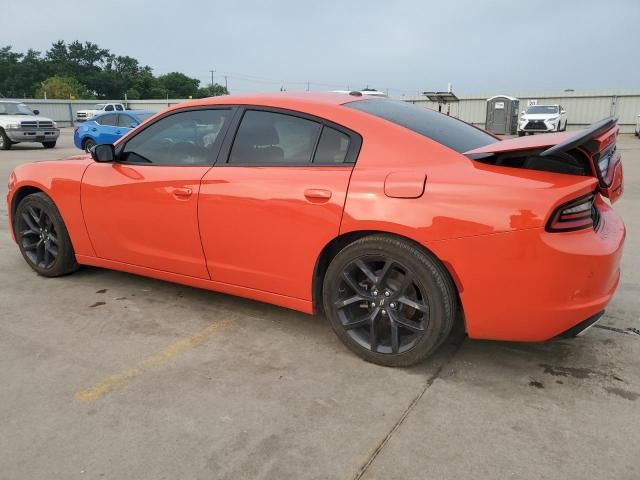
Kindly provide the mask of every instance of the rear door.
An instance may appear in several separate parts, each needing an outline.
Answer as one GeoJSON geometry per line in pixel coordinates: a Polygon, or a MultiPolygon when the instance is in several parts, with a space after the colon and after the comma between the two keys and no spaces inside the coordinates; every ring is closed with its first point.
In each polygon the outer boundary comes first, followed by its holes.
{"type": "Polygon", "coordinates": [[[121,136],[118,132],[118,114],[106,114],[100,116],[95,119],[97,125],[91,129],[96,136],[96,143],[101,144],[113,144],[121,136]]]}
{"type": "Polygon", "coordinates": [[[360,135],[320,119],[289,111],[252,108],[239,109],[235,122],[238,126],[235,136],[229,135],[218,162],[203,178],[199,202],[200,232],[210,277],[216,281],[307,300],[311,300],[311,284],[315,263],[323,247],[338,234],[350,175],[361,144],[360,135]]]}

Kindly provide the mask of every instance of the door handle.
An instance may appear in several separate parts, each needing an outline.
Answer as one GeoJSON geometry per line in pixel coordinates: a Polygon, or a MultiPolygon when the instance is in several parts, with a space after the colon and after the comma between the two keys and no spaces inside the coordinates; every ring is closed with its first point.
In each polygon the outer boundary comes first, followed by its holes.
{"type": "Polygon", "coordinates": [[[97,131],[97,128],[93,128],[91,129],[93,132],[97,131]]]}
{"type": "Polygon", "coordinates": [[[192,188],[172,187],[171,186],[170,191],[175,197],[183,199],[186,198],[190,197],[192,194],[192,188]]]}
{"type": "Polygon", "coordinates": [[[116,130],[115,132],[116,134],[120,134],[121,133],[120,130],[116,130]]]}
{"type": "Polygon", "coordinates": [[[304,195],[307,199],[314,200],[320,200],[327,201],[331,198],[332,194],[331,190],[321,189],[307,189],[304,191],[304,195]]]}

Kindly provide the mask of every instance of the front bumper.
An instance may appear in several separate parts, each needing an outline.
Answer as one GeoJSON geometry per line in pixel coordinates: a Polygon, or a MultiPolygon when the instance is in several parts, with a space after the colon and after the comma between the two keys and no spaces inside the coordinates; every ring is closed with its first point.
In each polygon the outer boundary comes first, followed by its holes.
{"type": "Polygon", "coordinates": [[[43,142],[56,141],[60,134],[60,130],[56,128],[20,128],[16,129],[6,129],[5,131],[8,138],[13,142],[43,142]]]}
{"type": "Polygon", "coordinates": [[[525,121],[520,121],[518,125],[518,131],[523,132],[527,132],[544,133],[553,132],[557,131],[559,120],[555,122],[552,122],[544,120],[527,120],[525,121]]]}
{"type": "Polygon", "coordinates": [[[427,245],[449,268],[458,288],[465,315],[468,334],[470,338],[521,341],[544,341],[557,336],[604,310],[614,294],[619,282],[621,258],[626,231],[621,218],[604,201],[598,200],[601,221],[598,230],[586,229],[573,232],[551,233],[539,228],[449,240],[427,245]]]}

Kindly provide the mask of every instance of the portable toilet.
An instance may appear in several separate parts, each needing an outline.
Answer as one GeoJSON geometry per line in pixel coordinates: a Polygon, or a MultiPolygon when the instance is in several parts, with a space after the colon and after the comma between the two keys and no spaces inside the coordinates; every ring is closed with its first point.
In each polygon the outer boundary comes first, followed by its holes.
{"type": "Polygon", "coordinates": [[[519,99],[509,96],[500,95],[489,98],[487,102],[486,118],[485,129],[495,134],[516,134],[517,130],[517,126],[519,109],[519,99]]]}

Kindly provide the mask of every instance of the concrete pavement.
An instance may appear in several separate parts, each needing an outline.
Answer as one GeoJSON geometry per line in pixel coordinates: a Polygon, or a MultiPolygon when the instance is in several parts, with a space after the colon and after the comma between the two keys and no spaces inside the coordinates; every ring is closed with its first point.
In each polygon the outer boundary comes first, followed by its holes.
{"type": "MultiPolygon", "coordinates": [[[[410,369],[389,369],[367,364],[345,350],[324,320],[264,304],[116,272],[87,268],[67,277],[52,280],[36,276],[26,265],[9,236],[4,202],[0,208],[0,297],[0,479],[344,479],[585,479],[640,479],[640,337],[627,329],[640,327],[640,139],[626,135],[619,142],[625,168],[626,193],[615,206],[629,227],[620,288],[600,326],[577,339],[534,344],[451,340],[426,364],[410,369]]],[[[66,128],[55,150],[21,144],[0,155],[0,193],[4,199],[8,174],[15,165],[31,160],[63,157],[80,152],[71,146],[71,131],[66,128]]]]}

